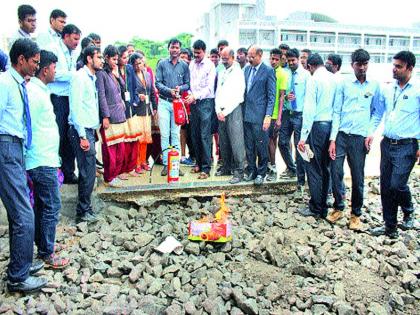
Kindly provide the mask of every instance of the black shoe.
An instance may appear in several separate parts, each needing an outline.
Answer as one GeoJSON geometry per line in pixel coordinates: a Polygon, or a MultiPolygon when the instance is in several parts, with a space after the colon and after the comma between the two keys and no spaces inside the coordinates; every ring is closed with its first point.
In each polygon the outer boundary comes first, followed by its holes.
{"type": "Polygon", "coordinates": [[[311,209],[307,208],[302,208],[304,209],[298,209],[298,211],[302,216],[307,217],[311,216],[317,218],[321,218],[322,216],[318,213],[313,212],[311,209]]]}
{"type": "Polygon", "coordinates": [[[167,176],[168,172],[167,166],[164,166],[161,172],[161,176],[167,176]]]}
{"type": "Polygon", "coordinates": [[[394,239],[398,238],[399,234],[397,229],[395,228],[390,228],[385,226],[381,226],[381,227],[374,228],[369,231],[372,236],[380,236],[385,235],[392,239],[394,239]]]}
{"type": "Polygon", "coordinates": [[[256,179],[255,177],[254,183],[256,186],[260,186],[262,185],[264,181],[264,177],[261,175],[257,175],[256,179]]]}
{"type": "Polygon", "coordinates": [[[403,230],[409,230],[414,228],[414,213],[404,213],[403,220],[404,221],[400,224],[400,228],[403,230]]]}
{"type": "Polygon", "coordinates": [[[229,182],[231,184],[236,184],[242,181],[243,179],[243,177],[241,176],[235,176],[231,178],[229,182]]]}
{"type": "Polygon", "coordinates": [[[250,174],[245,175],[244,180],[248,182],[248,181],[252,181],[255,180],[256,176],[254,173],[250,173],[250,174]]]}
{"type": "Polygon", "coordinates": [[[77,215],[76,218],[76,223],[86,222],[88,223],[92,223],[98,221],[98,220],[97,216],[93,213],[89,212],[87,212],[82,215],[77,215]]]}
{"type": "Polygon", "coordinates": [[[72,175],[65,177],[63,183],[66,184],[78,184],[78,177],[76,175],[72,174],[72,175]]]}
{"type": "Polygon", "coordinates": [[[96,160],[96,167],[100,169],[104,168],[103,167],[103,163],[101,163],[97,158],[96,160]]]}
{"type": "Polygon", "coordinates": [[[227,176],[231,175],[231,172],[226,170],[223,168],[219,168],[215,174],[215,176],[227,176]]]}
{"type": "Polygon", "coordinates": [[[34,260],[30,268],[29,269],[29,275],[31,276],[35,274],[42,269],[43,269],[44,265],[44,262],[41,260],[35,259],[37,260],[34,260]]]}
{"type": "Polygon", "coordinates": [[[7,283],[7,287],[9,292],[19,292],[26,293],[33,292],[37,291],[46,286],[47,282],[47,280],[43,278],[33,277],[34,276],[29,276],[25,281],[19,282],[9,282],[7,283]]]}

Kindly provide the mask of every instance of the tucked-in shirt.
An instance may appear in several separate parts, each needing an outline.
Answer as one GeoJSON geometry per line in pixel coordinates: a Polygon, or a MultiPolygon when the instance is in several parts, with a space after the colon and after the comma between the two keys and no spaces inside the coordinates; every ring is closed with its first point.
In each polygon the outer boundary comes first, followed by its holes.
{"type": "Polygon", "coordinates": [[[40,48],[46,50],[50,51],[55,50],[55,47],[60,44],[60,42],[62,39],[60,34],[55,31],[50,27],[47,32],[40,33],[37,38],[37,43],[40,48]]]}
{"type": "Polygon", "coordinates": [[[234,62],[232,66],[219,72],[218,77],[218,81],[215,98],[215,108],[217,114],[221,113],[225,116],[229,115],[232,111],[244,101],[245,83],[245,78],[244,73],[240,67],[239,63],[234,62]]]}
{"type": "Polygon", "coordinates": [[[203,58],[199,63],[192,61],[189,66],[190,74],[190,88],[193,95],[196,100],[200,100],[210,98],[214,98],[214,91],[216,74],[216,70],[214,65],[212,61],[207,58],[203,58]]]}
{"type": "MultiPolygon", "coordinates": [[[[288,89],[286,91],[286,95],[292,90],[294,90],[296,101],[296,107],[295,112],[302,112],[304,107],[305,99],[307,92],[307,87],[308,81],[311,77],[310,72],[304,69],[300,64],[294,73],[287,67],[282,69],[289,73],[288,89]],[[294,87],[291,86],[293,79],[294,87]]],[[[290,102],[285,97],[284,110],[292,110],[290,102]]]]}
{"type": "Polygon", "coordinates": [[[180,92],[187,91],[190,89],[190,75],[188,66],[183,60],[179,60],[174,65],[168,57],[167,59],[161,60],[158,64],[156,72],[156,86],[159,91],[160,95],[166,98],[172,98],[171,90],[178,86],[180,87],[180,92]]]}
{"type": "Polygon", "coordinates": [[[32,136],[32,142],[30,147],[26,150],[25,161],[26,169],[29,170],[40,166],[55,167],[60,167],[59,148],[59,144],[60,140],[58,128],[56,121],[56,117],[53,110],[53,106],[50,99],[50,92],[47,86],[42,81],[35,77],[33,77],[27,86],[29,102],[29,107],[31,116],[32,136]]]}
{"type": "Polygon", "coordinates": [[[74,55],[74,51],[71,52],[61,39],[58,43],[51,43],[50,47],[52,52],[57,56],[58,60],[56,64],[56,71],[55,78],[54,82],[48,84],[52,94],[60,96],[69,96],[70,92],[70,83],[73,77],[76,72],[76,61],[77,59],[74,55]]]}
{"type": "Polygon", "coordinates": [[[334,100],[336,89],[336,81],[333,74],[326,70],[324,66],[318,68],[308,82],[303,110],[303,119],[301,135],[301,140],[306,141],[307,138],[312,128],[313,122],[326,121],[331,121],[332,119],[334,100]]]}
{"type": "Polygon", "coordinates": [[[272,119],[277,119],[278,117],[279,110],[280,96],[280,91],[282,90],[286,92],[286,91],[288,87],[289,80],[289,76],[288,71],[279,66],[276,70],[275,68],[276,80],[276,96],[272,117],[272,119]]]}
{"type": "Polygon", "coordinates": [[[369,132],[370,120],[373,112],[378,106],[380,95],[380,88],[378,82],[367,78],[365,82],[361,83],[354,75],[349,79],[340,80],[337,86],[337,90],[333,110],[333,119],[330,140],[335,140],[339,131],[349,134],[359,135],[364,137],[368,136],[369,132]]]}
{"type": "Polygon", "coordinates": [[[21,139],[24,139],[26,132],[26,127],[23,116],[24,110],[22,95],[23,92],[20,84],[25,82],[24,78],[12,67],[0,75],[0,134],[15,136],[21,139]]]}
{"type": "Polygon", "coordinates": [[[86,133],[85,128],[94,129],[98,128],[100,124],[99,119],[99,111],[97,90],[95,85],[96,75],[92,74],[87,66],[85,66],[77,72],[71,81],[70,90],[70,107],[69,124],[73,125],[78,133],[79,137],[85,137],[86,133]]]}
{"type": "Polygon", "coordinates": [[[411,138],[420,139],[420,84],[418,80],[412,77],[402,89],[397,82],[388,85],[381,94],[378,110],[375,111],[371,122],[371,134],[376,129],[384,115],[385,115],[383,135],[389,138],[398,140],[411,138]]]}

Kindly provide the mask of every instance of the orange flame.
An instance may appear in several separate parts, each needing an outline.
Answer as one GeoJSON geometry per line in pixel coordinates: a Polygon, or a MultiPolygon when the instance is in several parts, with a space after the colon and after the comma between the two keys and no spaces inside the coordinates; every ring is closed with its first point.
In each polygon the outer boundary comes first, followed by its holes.
{"type": "Polygon", "coordinates": [[[222,193],[220,201],[220,208],[213,217],[212,215],[201,218],[201,219],[197,221],[203,223],[205,222],[209,222],[224,223],[228,220],[229,210],[225,203],[225,193],[222,193]]]}

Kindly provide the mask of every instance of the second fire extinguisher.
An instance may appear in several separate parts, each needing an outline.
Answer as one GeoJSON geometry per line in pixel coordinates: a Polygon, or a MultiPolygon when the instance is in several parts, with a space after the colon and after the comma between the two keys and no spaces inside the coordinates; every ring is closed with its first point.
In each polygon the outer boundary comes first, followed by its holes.
{"type": "Polygon", "coordinates": [[[168,183],[172,183],[180,181],[179,180],[179,176],[180,158],[179,153],[173,146],[168,153],[168,160],[167,158],[168,164],[168,172],[167,179],[168,183]]]}

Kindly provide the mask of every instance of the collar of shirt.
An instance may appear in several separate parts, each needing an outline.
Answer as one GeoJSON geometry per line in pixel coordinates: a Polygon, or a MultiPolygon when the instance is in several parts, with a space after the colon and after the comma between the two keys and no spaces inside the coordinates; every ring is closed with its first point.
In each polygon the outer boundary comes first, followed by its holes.
{"type": "Polygon", "coordinates": [[[51,36],[54,37],[61,39],[62,38],[60,33],[57,32],[50,27],[49,30],[48,30],[51,36]]]}
{"type": "Polygon", "coordinates": [[[83,68],[84,72],[85,70],[88,76],[93,82],[94,84],[96,80],[96,75],[91,73],[90,69],[85,65],[83,68]]]}
{"type": "Polygon", "coordinates": [[[26,38],[31,38],[31,35],[23,30],[24,29],[19,28],[18,33],[22,36],[26,38]]]}
{"type": "Polygon", "coordinates": [[[20,84],[21,84],[26,81],[25,80],[13,67],[10,67],[10,70],[9,70],[12,77],[20,84]]]}
{"type": "Polygon", "coordinates": [[[262,64],[262,62],[261,62],[256,66],[252,66],[251,69],[252,71],[252,68],[255,68],[255,73],[257,73],[259,69],[262,64]]]}
{"type": "Polygon", "coordinates": [[[31,77],[30,83],[36,85],[40,88],[46,93],[50,94],[50,91],[47,85],[42,81],[38,78],[37,77],[33,77],[32,79],[31,77]]]}
{"type": "Polygon", "coordinates": [[[370,76],[368,75],[366,75],[366,78],[364,82],[362,83],[360,83],[360,82],[357,78],[355,74],[353,73],[351,77],[352,77],[352,82],[354,83],[358,83],[362,85],[364,84],[368,84],[371,80],[370,76]]]}
{"type": "Polygon", "coordinates": [[[398,82],[398,80],[395,80],[394,84],[394,88],[396,88],[400,90],[404,90],[409,87],[413,85],[413,83],[417,82],[416,81],[415,78],[411,77],[409,81],[401,88],[398,82]]]}

